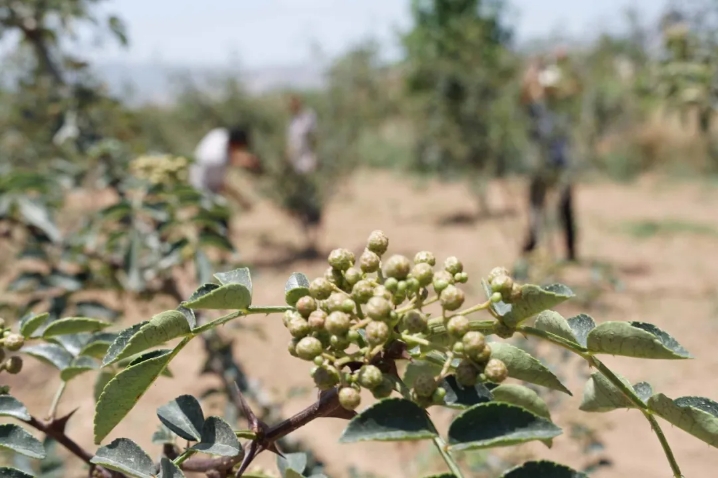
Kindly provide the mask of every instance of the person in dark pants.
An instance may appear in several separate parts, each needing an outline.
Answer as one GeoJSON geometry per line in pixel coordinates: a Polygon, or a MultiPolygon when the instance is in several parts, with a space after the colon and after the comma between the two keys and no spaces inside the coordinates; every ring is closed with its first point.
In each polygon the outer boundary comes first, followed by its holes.
{"type": "Polygon", "coordinates": [[[559,197],[559,215],[564,237],[567,259],[574,262],[577,258],[576,243],[576,229],[573,205],[573,186],[570,177],[569,142],[572,117],[571,104],[573,99],[580,90],[579,82],[566,63],[566,54],[562,51],[557,51],[553,64],[547,65],[540,60],[532,62],[527,71],[523,83],[522,100],[525,105],[531,127],[530,136],[535,147],[538,162],[532,174],[529,189],[529,231],[523,246],[523,253],[529,253],[537,248],[547,194],[551,190],[557,190],[559,197]]]}

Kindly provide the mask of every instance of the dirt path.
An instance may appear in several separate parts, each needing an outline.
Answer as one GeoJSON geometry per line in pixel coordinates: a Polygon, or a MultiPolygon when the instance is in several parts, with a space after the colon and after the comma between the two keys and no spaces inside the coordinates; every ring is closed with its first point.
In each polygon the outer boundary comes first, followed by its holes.
{"type": "MultiPolygon", "coordinates": [[[[690,361],[642,361],[609,357],[605,361],[634,383],[645,380],[669,396],[704,395],[718,400],[718,377],[712,372],[718,361],[715,344],[718,333],[718,263],[714,258],[718,247],[718,224],[715,211],[718,200],[718,190],[691,184],[673,184],[647,178],[634,185],[588,184],[579,189],[580,253],[585,259],[609,263],[625,286],[623,290],[603,292],[588,310],[568,303],[559,310],[566,315],[583,311],[599,320],[644,320],[670,331],[697,359],[690,361]]],[[[498,265],[512,266],[524,227],[524,217],[508,215],[469,223],[444,221],[458,213],[474,214],[474,203],[462,185],[430,184],[419,189],[388,174],[361,173],[333,201],[327,213],[323,249],[344,246],[360,252],[369,231],[382,228],[391,239],[391,252],[412,255],[421,248],[433,251],[441,261],[450,254],[459,256],[474,279],[498,265]]],[[[613,466],[599,469],[592,477],[668,478],[671,474],[659,445],[642,416],[636,410],[590,415],[577,411],[586,372],[585,365],[547,352],[569,383],[575,397],[562,400],[553,418],[565,431],[551,450],[533,444],[522,447],[520,451],[581,468],[593,459],[607,458],[613,466]],[[606,448],[588,457],[569,433],[576,421],[597,430],[606,448]]],[[[261,265],[254,268],[255,303],[281,304],[283,283],[292,271],[302,271],[312,277],[322,273],[326,266],[319,262],[281,263],[283,248],[300,245],[297,227],[268,204],[258,204],[255,210],[234,221],[234,238],[247,262],[261,265]]],[[[329,419],[315,422],[299,432],[328,463],[330,476],[345,477],[350,466],[388,478],[416,477],[425,471],[423,461],[430,449],[426,443],[340,445],[337,441],[345,423],[329,419]]],[[[245,323],[262,328],[264,337],[246,332],[236,341],[236,354],[243,364],[284,406],[285,414],[293,413],[313,400],[311,394],[287,400],[289,390],[309,385],[308,366],[284,353],[288,335],[277,318],[251,318],[245,323]]],[[[160,378],[111,437],[129,436],[157,455],[159,449],[149,439],[156,426],[153,409],[181,393],[200,393],[215,382],[210,378],[197,377],[203,355],[198,343],[190,345],[171,365],[177,379],[160,378]]],[[[666,424],[665,433],[687,478],[709,477],[718,466],[718,451],[666,424]]],[[[88,381],[79,380],[70,385],[66,402],[80,407],[68,430],[84,444],[91,446],[92,397],[86,392],[88,381]]],[[[27,381],[17,385],[17,393],[35,414],[43,414],[54,392],[54,383],[47,384],[42,366],[33,366],[37,373],[24,375],[27,381]]],[[[584,285],[590,281],[590,269],[582,264],[563,271],[567,285],[584,285]]],[[[483,299],[477,279],[466,288],[469,302],[483,299]]],[[[494,207],[524,206],[517,199],[494,207]]],[[[509,184],[514,193],[521,193],[521,183],[509,184]]],[[[273,458],[265,455],[260,462],[271,466],[273,458]]],[[[138,313],[127,322],[148,318],[138,313]]],[[[70,411],[69,405],[62,405],[61,411],[70,411]]]]}

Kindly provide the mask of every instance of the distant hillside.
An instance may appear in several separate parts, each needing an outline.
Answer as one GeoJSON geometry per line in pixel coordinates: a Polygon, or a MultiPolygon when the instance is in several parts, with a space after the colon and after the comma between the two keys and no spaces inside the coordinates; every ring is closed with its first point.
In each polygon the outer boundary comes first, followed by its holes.
{"type": "MultiPolygon", "coordinates": [[[[169,66],[146,63],[145,64],[105,63],[99,62],[92,66],[100,79],[106,83],[111,92],[134,104],[149,103],[170,103],[176,93],[175,80],[179,78],[190,78],[200,85],[207,79],[227,74],[231,70],[219,68],[206,68],[169,66]]],[[[248,70],[238,74],[251,92],[263,92],[274,89],[290,87],[297,88],[318,88],[323,85],[324,69],[322,65],[298,65],[248,70]]]]}

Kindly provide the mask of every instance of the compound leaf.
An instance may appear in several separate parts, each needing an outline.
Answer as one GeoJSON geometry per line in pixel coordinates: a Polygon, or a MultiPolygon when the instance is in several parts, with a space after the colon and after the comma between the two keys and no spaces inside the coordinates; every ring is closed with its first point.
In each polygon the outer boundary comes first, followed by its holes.
{"type": "Polygon", "coordinates": [[[534,391],[526,387],[515,384],[503,384],[491,390],[491,394],[493,395],[494,401],[507,403],[521,407],[539,416],[551,420],[548,406],[542,398],[534,391]]]}
{"type": "Polygon", "coordinates": [[[594,319],[586,314],[580,314],[566,320],[571,329],[576,340],[582,347],[587,347],[587,336],[596,326],[594,319]]]}
{"type": "Polygon", "coordinates": [[[522,293],[520,298],[510,304],[504,304],[503,310],[501,314],[501,321],[507,325],[512,327],[541,312],[552,308],[575,296],[573,290],[562,284],[553,284],[542,287],[530,284],[521,286],[522,293]]]}
{"type": "Polygon", "coordinates": [[[577,339],[574,335],[573,331],[564,317],[560,314],[554,311],[542,311],[537,317],[534,326],[535,328],[540,329],[567,340],[573,343],[577,343],[577,339]]]}
{"type": "Polygon", "coordinates": [[[508,375],[513,378],[542,386],[572,395],[571,393],[549,369],[528,353],[521,349],[504,342],[490,342],[492,358],[497,358],[504,362],[508,369],[508,375]]]}
{"type": "Polygon", "coordinates": [[[59,370],[63,370],[71,364],[74,358],[73,355],[64,348],[56,344],[50,344],[46,343],[24,347],[21,351],[42,361],[57,368],[59,370]]]}
{"type": "Polygon", "coordinates": [[[309,295],[309,281],[305,274],[294,272],[287,281],[285,285],[285,299],[287,304],[292,306],[296,305],[297,301],[302,297],[309,295]]]}
{"type": "Polygon", "coordinates": [[[170,402],[158,408],[157,413],[160,420],[166,427],[179,436],[187,440],[194,441],[200,441],[202,437],[203,424],[205,420],[201,406],[196,398],[190,395],[183,395],[176,398],[170,402]]]}
{"type": "Polygon", "coordinates": [[[31,418],[27,409],[20,401],[9,395],[0,395],[0,416],[5,416],[17,418],[17,419],[26,421],[31,419],[31,418]]]}
{"type": "Polygon", "coordinates": [[[98,363],[93,358],[85,356],[79,356],[73,360],[69,366],[62,370],[60,376],[63,381],[67,382],[84,373],[99,368],[98,363]]]}
{"type": "Polygon", "coordinates": [[[683,397],[673,400],[663,394],[659,393],[650,397],[647,403],[650,409],[669,422],[710,445],[718,448],[718,403],[708,398],[691,396],[683,397]]]}
{"type": "Polygon", "coordinates": [[[99,333],[93,335],[79,352],[79,355],[84,356],[93,357],[102,360],[106,355],[113,342],[117,339],[118,335],[113,333],[99,333]]]}
{"type": "Polygon", "coordinates": [[[683,359],[692,358],[691,354],[687,351],[671,336],[654,325],[640,322],[606,322],[599,325],[588,334],[587,341],[587,347],[591,352],[651,359],[683,359]]]}
{"type": "Polygon", "coordinates": [[[118,360],[118,357],[127,346],[131,338],[145,325],[149,323],[147,320],[133,325],[121,331],[116,337],[108,349],[103,361],[103,366],[113,363],[118,360]]]}
{"type": "MultiPolygon", "coordinates": [[[[582,402],[579,409],[586,412],[606,412],[623,408],[636,408],[634,404],[615,386],[604,376],[600,372],[596,372],[591,375],[584,388],[582,402]]],[[[618,375],[618,377],[627,387],[632,388],[628,380],[618,375]]]]}
{"type": "Polygon", "coordinates": [[[135,477],[140,478],[153,478],[155,466],[153,460],[135,443],[131,440],[126,438],[118,438],[109,444],[98,449],[95,456],[91,459],[91,463],[135,477]]]}
{"type": "Polygon", "coordinates": [[[0,426],[0,449],[10,450],[29,457],[39,459],[44,459],[46,455],[43,445],[40,441],[20,426],[13,424],[4,424],[0,426]]]}
{"type": "Polygon", "coordinates": [[[240,455],[242,448],[230,425],[222,419],[215,416],[210,416],[203,424],[201,435],[201,441],[191,448],[211,455],[232,457],[240,455]]]}
{"type": "Polygon", "coordinates": [[[213,284],[206,284],[196,291],[191,299],[181,304],[184,307],[194,309],[205,309],[218,310],[235,309],[239,310],[247,308],[251,303],[251,292],[245,285],[238,283],[230,283],[220,286],[213,284]]]}
{"type": "Polygon", "coordinates": [[[379,401],[352,418],[349,424],[342,434],[339,442],[346,443],[351,443],[363,441],[403,441],[428,439],[438,436],[435,428],[431,422],[426,411],[413,402],[405,399],[397,398],[390,398],[379,401]]]}
{"type": "Polygon", "coordinates": [[[83,317],[68,317],[51,322],[45,329],[43,332],[43,339],[60,335],[75,334],[89,332],[98,332],[111,324],[101,320],[83,317]]]}
{"type": "Polygon", "coordinates": [[[21,335],[26,338],[30,338],[35,331],[42,326],[49,317],[49,313],[45,313],[37,315],[30,313],[22,318],[20,322],[19,329],[21,335]]]}

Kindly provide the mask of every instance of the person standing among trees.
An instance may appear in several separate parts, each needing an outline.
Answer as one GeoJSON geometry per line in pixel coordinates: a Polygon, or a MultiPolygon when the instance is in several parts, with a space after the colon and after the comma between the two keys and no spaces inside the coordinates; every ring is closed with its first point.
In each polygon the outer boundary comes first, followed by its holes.
{"type": "Polygon", "coordinates": [[[547,64],[543,59],[534,59],[527,68],[522,83],[522,101],[528,114],[530,123],[530,136],[535,146],[537,164],[533,165],[529,189],[529,227],[528,236],[523,247],[523,253],[529,253],[535,249],[538,242],[547,193],[552,190],[557,190],[559,194],[559,215],[564,235],[567,257],[569,261],[577,260],[576,243],[576,231],[573,201],[573,187],[570,171],[569,153],[572,123],[577,119],[577,98],[581,90],[581,83],[569,60],[566,49],[560,48],[555,51],[551,62],[547,64]]]}
{"type": "Polygon", "coordinates": [[[319,162],[316,151],[317,137],[317,118],[314,110],[305,106],[299,96],[292,93],[289,97],[289,109],[291,116],[287,129],[286,152],[289,180],[287,185],[286,206],[290,213],[299,219],[308,242],[306,253],[311,256],[318,254],[317,244],[322,218],[322,210],[317,183],[316,173],[319,167],[319,162]]]}

